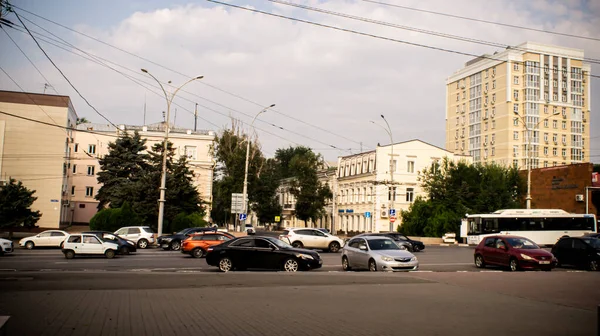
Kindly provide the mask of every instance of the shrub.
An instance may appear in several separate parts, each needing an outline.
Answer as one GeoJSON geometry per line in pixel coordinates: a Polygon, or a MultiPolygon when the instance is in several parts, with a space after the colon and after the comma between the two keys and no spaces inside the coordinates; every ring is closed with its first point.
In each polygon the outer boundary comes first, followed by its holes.
{"type": "Polygon", "coordinates": [[[132,210],[130,205],[125,201],[121,207],[122,208],[109,208],[101,210],[93,216],[90,222],[90,230],[108,231],[113,232],[124,226],[141,226],[142,222],[139,216],[132,210]]]}
{"type": "Polygon", "coordinates": [[[202,214],[198,213],[187,214],[182,212],[177,215],[169,225],[171,232],[177,232],[186,228],[195,227],[204,227],[208,224],[203,218],[202,214]]]}

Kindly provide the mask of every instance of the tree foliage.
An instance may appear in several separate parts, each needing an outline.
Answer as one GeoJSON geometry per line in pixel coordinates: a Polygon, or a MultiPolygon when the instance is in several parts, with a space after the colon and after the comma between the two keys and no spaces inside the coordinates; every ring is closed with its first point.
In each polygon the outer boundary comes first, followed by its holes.
{"type": "Polygon", "coordinates": [[[138,226],[142,225],[142,221],[139,215],[133,211],[131,206],[128,202],[124,202],[120,208],[109,208],[103,209],[94,215],[90,221],[90,230],[108,231],[113,232],[124,226],[138,226]]]}
{"type": "Polygon", "coordinates": [[[310,220],[314,222],[321,218],[325,213],[324,207],[333,196],[332,192],[327,184],[322,184],[318,178],[318,170],[324,167],[323,158],[319,155],[314,153],[310,148],[300,146],[283,149],[278,149],[275,154],[275,158],[279,164],[280,176],[284,178],[294,177],[291,181],[290,193],[296,197],[295,216],[299,219],[305,221],[310,220]]]}
{"type": "MultiPolygon", "coordinates": [[[[126,202],[130,204],[132,211],[138,215],[142,223],[156,228],[159,205],[157,201],[160,195],[160,185],[162,170],[163,142],[155,144],[150,151],[147,151],[146,140],[141,138],[137,132],[132,136],[125,132],[114,142],[109,144],[109,153],[100,160],[101,170],[98,174],[98,180],[102,185],[96,197],[100,202],[99,209],[109,207],[114,209],[119,208],[126,202]]],[[[197,190],[193,183],[194,173],[190,170],[187,157],[183,156],[176,160],[172,143],[167,142],[167,166],[164,225],[164,231],[170,231],[169,225],[179,213],[190,214],[205,213],[203,203],[197,190]]]]}
{"type": "Polygon", "coordinates": [[[186,228],[195,227],[205,227],[208,223],[203,219],[203,214],[199,213],[195,213],[187,214],[183,212],[175,216],[170,227],[170,232],[178,232],[186,228]]]}
{"type": "Polygon", "coordinates": [[[418,174],[427,198],[417,198],[408,211],[401,211],[403,221],[398,230],[406,234],[421,236],[440,236],[447,232],[453,232],[459,234],[460,220],[468,213],[487,213],[506,208],[518,208],[525,188],[516,168],[512,167],[505,167],[495,164],[469,164],[463,161],[456,163],[445,159],[440,163],[436,162],[418,174]]]}
{"type": "Polygon", "coordinates": [[[38,211],[31,210],[31,206],[38,198],[33,196],[36,190],[31,190],[24,186],[21,181],[17,181],[11,178],[6,185],[0,188],[0,228],[30,227],[34,227],[39,220],[42,214],[38,211]]]}

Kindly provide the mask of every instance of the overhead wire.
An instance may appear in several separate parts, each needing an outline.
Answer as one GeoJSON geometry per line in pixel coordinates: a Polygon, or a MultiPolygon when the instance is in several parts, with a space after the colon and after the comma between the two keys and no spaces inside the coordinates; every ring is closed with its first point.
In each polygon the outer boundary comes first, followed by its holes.
{"type": "MultiPolygon", "coordinates": [[[[11,4],[11,6],[41,19],[78,34],[102,44],[132,56],[150,63],[187,78],[192,76],[187,75],[146,58],[138,55],[89,35],[76,30],[44,17],[15,5],[11,4]]],[[[285,117],[322,131],[327,132],[328,134],[336,136],[345,140],[360,144],[357,141],[346,136],[338,134],[329,130],[294,117],[282,112],[277,109],[269,109],[272,111],[285,117]]],[[[199,83],[217,90],[257,106],[264,107],[265,105],[220,88],[205,81],[200,81],[199,83]]]]}
{"type": "MultiPolygon", "coordinates": [[[[65,48],[63,48],[42,38],[40,40],[55,46],[106,67],[124,76],[153,93],[162,97],[162,95],[156,91],[151,90],[147,87],[141,84],[140,82],[155,88],[161,88],[156,84],[145,82],[124,73],[102,62],[105,61],[115,65],[139,75],[136,71],[100,57],[84,51],[65,41],[59,37],[47,31],[49,33],[63,41],[62,43],[82,52],[95,59],[95,61],[65,48]]],[[[318,143],[329,146],[334,149],[345,151],[345,149],[332,145],[328,144],[317,139],[312,138],[305,135],[282,127],[260,119],[256,119],[260,122],[262,122],[285,131],[318,143]]],[[[249,118],[253,118],[249,114],[239,111],[195,94],[184,90],[181,91],[213,103],[243,115],[249,118]]],[[[282,137],[273,133],[257,127],[253,127],[263,132],[298,145],[300,144],[289,140],[288,138],[282,137]]],[[[228,117],[227,115],[202,104],[197,104],[200,106],[212,112],[228,117]]],[[[182,108],[187,112],[195,116],[194,112],[178,104],[174,103],[176,105],[182,108]]],[[[219,126],[199,116],[199,118],[209,123],[218,128],[219,126]]],[[[194,101],[193,101],[184,97],[181,98],[193,103],[197,103],[194,101]]],[[[59,41],[49,38],[57,43],[61,43],[59,41]]],[[[241,123],[246,124],[247,123],[240,120],[241,123]]],[[[44,36],[43,34],[37,33],[39,35],[44,36]]]]}
{"type": "MultiPolygon", "coordinates": [[[[504,60],[493,57],[493,55],[479,55],[467,52],[457,50],[418,43],[392,38],[345,28],[338,27],[315,22],[311,21],[283,15],[245,7],[219,1],[215,0],[205,0],[207,1],[225,6],[270,16],[303,23],[320,27],[354,34],[373,38],[403,44],[439,51],[478,58],[489,59],[495,61],[504,61],[504,60]]],[[[596,75],[589,73],[588,76],[595,78],[600,78],[600,75],[596,75]]],[[[541,68],[540,66],[536,66],[536,68],[541,68]]]]}
{"type": "Polygon", "coordinates": [[[544,33],[564,36],[574,38],[590,40],[595,41],[600,41],[600,38],[597,38],[561,32],[558,32],[541,29],[523,26],[498,22],[463,16],[440,12],[399,5],[384,2],[373,0],[362,0],[362,1],[381,5],[415,11],[438,15],[444,16],[477,22],[502,26],[519,29],[539,32],[544,33]]]}
{"type": "MultiPolygon", "coordinates": [[[[396,24],[343,13],[333,11],[306,5],[304,5],[282,0],[267,0],[271,2],[312,11],[350,19],[389,27],[412,31],[425,34],[477,44],[495,47],[524,51],[542,52],[544,51],[533,48],[525,48],[518,46],[512,46],[501,43],[482,40],[444,33],[396,24]]],[[[600,59],[595,59],[583,57],[582,60],[591,63],[600,64],[600,59]]],[[[568,55],[558,53],[557,55],[564,56],[568,55]]]]}

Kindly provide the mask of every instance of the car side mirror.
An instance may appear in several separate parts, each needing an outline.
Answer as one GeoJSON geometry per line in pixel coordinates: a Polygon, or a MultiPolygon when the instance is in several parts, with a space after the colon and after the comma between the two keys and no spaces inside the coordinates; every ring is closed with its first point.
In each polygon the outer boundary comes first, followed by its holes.
{"type": "Polygon", "coordinates": [[[40,237],[39,233],[37,236],[36,234],[36,238],[40,238],[40,237]]]}
{"type": "Polygon", "coordinates": [[[272,252],[273,251],[277,249],[277,247],[272,245],[271,248],[272,252]]]}
{"type": "Polygon", "coordinates": [[[361,245],[360,244],[359,249],[363,251],[367,251],[367,247],[365,245],[361,245]]]}

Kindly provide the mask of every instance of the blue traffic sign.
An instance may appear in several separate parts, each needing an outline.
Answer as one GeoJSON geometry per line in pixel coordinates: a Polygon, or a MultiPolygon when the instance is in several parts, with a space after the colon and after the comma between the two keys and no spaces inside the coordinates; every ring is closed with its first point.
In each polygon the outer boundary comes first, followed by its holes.
{"type": "Polygon", "coordinates": [[[392,216],[396,216],[396,209],[390,209],[389,211],[389,215],[392,216]]]}
{"type": "Polygon", "coordinates": [[[371,212],[365,212],[364,215],[366,218],[370,218],[371,216],[371,212]]]}
{"type": "Polygon", "coordinates": [[[247,214],[243,213],[240,213],[239,216],[239,220],[242,221],[243,221],[247,219],[247,214]]]}

